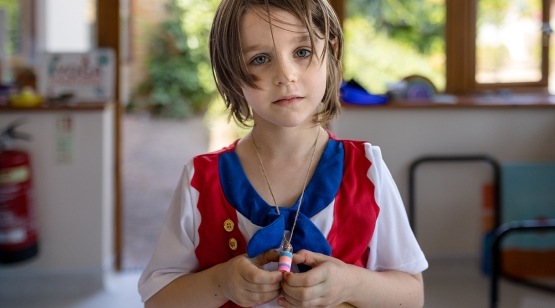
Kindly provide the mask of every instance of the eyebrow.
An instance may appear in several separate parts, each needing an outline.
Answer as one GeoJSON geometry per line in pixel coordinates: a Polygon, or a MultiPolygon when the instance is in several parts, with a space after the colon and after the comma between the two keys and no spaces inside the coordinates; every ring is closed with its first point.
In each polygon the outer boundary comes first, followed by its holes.
{"type": "MultiPolygon", "coordinates": [[[[258,44],[254,45],[245,47],[247,48],[242,48],[242,51],[243,55],[250,53],[256,50],[262,49],[266,49],[266,46],[258,44]]],[[[310,42],[310,35],[308,34],[304,34],[297,36],[294,40],[295,42],[300,43],[310,42]]]]}

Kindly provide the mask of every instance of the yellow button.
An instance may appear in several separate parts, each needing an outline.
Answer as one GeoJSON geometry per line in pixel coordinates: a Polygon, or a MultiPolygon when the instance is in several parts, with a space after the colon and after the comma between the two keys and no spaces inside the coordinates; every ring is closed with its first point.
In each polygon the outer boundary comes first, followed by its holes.
{"type": "Polygon", "coordinates": [[[231,219],[227,219],[224,223],[224,229],[228,232],[229,232],[233,231],[234,227],[234,223],[231,219]]]}
{"type": "Polygon", "coordinates": [[[230,248],[230,249],[235,250],[238,248],[238,244],[236,239],[235,238],[231,238],[228,243],[230,248]]]}

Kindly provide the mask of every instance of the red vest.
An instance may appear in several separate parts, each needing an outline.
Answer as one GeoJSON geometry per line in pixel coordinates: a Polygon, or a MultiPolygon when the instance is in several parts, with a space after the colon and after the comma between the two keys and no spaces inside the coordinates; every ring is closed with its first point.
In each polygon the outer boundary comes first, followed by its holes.
{"type": "MultiPolygon", "coordinates": [[[[369,251],[368,245],[372,237],[379,209],[374,197],[374,185],[368,178],[367,173],[372,163],[365,156],[364,143],[356,141],[339,141],[343,143],[344,155],[344,161],[342,182],[336,195],[332,226],[327,238],[332,250],[332,256],[350,264],[365,267],[368,261],[369,251]]],[[[235,144],[220,151],[195,157],[194,162],[195,171],[191,185],[200,192],[197,206],[201,216],[201,221],[198,232],[200,240],[195,252],[200,265],[200,271],[227,261],[236,256],[246,253],[247,243],[243,235],[239,230],[236,210],[227,200],[220,185],[220,178],[218,166],[218,159],[221,154],[235,149],[235,144]]],[[[228,302],[222,307],[240,307],[231,302],[228,302]]]]}

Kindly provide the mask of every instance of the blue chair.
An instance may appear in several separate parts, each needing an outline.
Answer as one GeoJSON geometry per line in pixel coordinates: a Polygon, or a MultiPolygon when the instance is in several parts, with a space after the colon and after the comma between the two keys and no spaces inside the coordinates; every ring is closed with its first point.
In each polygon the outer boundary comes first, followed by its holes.
{"type": "MultiPolygon", "coordinates": [[[[555,288],[551,285],[543,284],[528,278],[511,276],[503,271],[501,267],[503,260],[503,245],[519,242],[511,235],[524,236],[532,236],[539,231],[553,232],[553,237],[544,237],[535,240],[543,242],[539,245],[549,245],[555,250],[555,205],[555,163],[513,164],[500,165],[497,160],[488,155],[479,154],[475,155],[433,155],[420,157],[412,162],[409,168],[409,189],[407,211],[412,230],[416,235],[416,196],[416,174],[418,167],[424,164],[478,162],[484,162],[490,165],[493,175],[494,199],[494,227],[490,234],[490,244],[484,247],[491,250],[485,252],[486,271],[490,273],[490,307],[497,308],[499,296],[499,278],[505,278],[523,285],[550,292],[555,292],[555,288]],[[540,216],[531,209],[542,211],[542,220],[534,219],[540,216]]],[[[520,242],[531,243],[535,239],[521,237],[520,242]]]]}
{"type": "Polygon", "coordinates": [[[555,288],[550,285],[537,282],[533,280],[520,277],[513,277],[503,273],[501,268],[502,260],[502,242],[511,234],[516,234],[529,233],[541,231],[555,231],[555,218],[543,221],[531,220],[523,220],[508,222],[496,228],[493,233],[493,239],[491,259],[492,263],[492,269],[490,277],[490,307],[494,308],[498,307],[499,295],[499,281],[501,277],[512,280],[514,282],[549,292],[555,292],[555,288]]]}
{"type": "MultiPolygon", "coordinates": [[[[555,209],[555,163],[512,163],[502,165],[501,180],[501,197],[503,209],[503,215],[499,215],[502,223],[495,228],[492,233],[491,255],[490,296],[490,307],[497,307],[499,298],[499,278],[507,279],[519,284],[550,292],[555,292],[555,286],[541,283],[525,273],[515,274],[511,268],[503,268],[504,251],[511,249],[518,252],[522,255],[531,254],[540,254],[547,251],[550,256],[555,249],[555,209]]],[[[521,266],[526,265],[539,273],[539,262],[523,259],[521,266]]],[[[541,257],[546,258],[546,253],[541,257]]]]}

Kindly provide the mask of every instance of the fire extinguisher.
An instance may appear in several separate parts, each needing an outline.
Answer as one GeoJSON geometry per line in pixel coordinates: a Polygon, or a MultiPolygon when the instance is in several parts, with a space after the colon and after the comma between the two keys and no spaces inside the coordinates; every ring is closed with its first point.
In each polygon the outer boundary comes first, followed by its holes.
{"type": "Polygon", "coordinates": [[[6,127],[0,134],[0,263],[7,264],[28,260],[38,254],[38,239],[36,221],[33,209],[31,166],[29,155],[24,151],[13,148],[15,139],[30,140],[29,135],[15,130],[23,122],[15,121],[6,127]]]}

